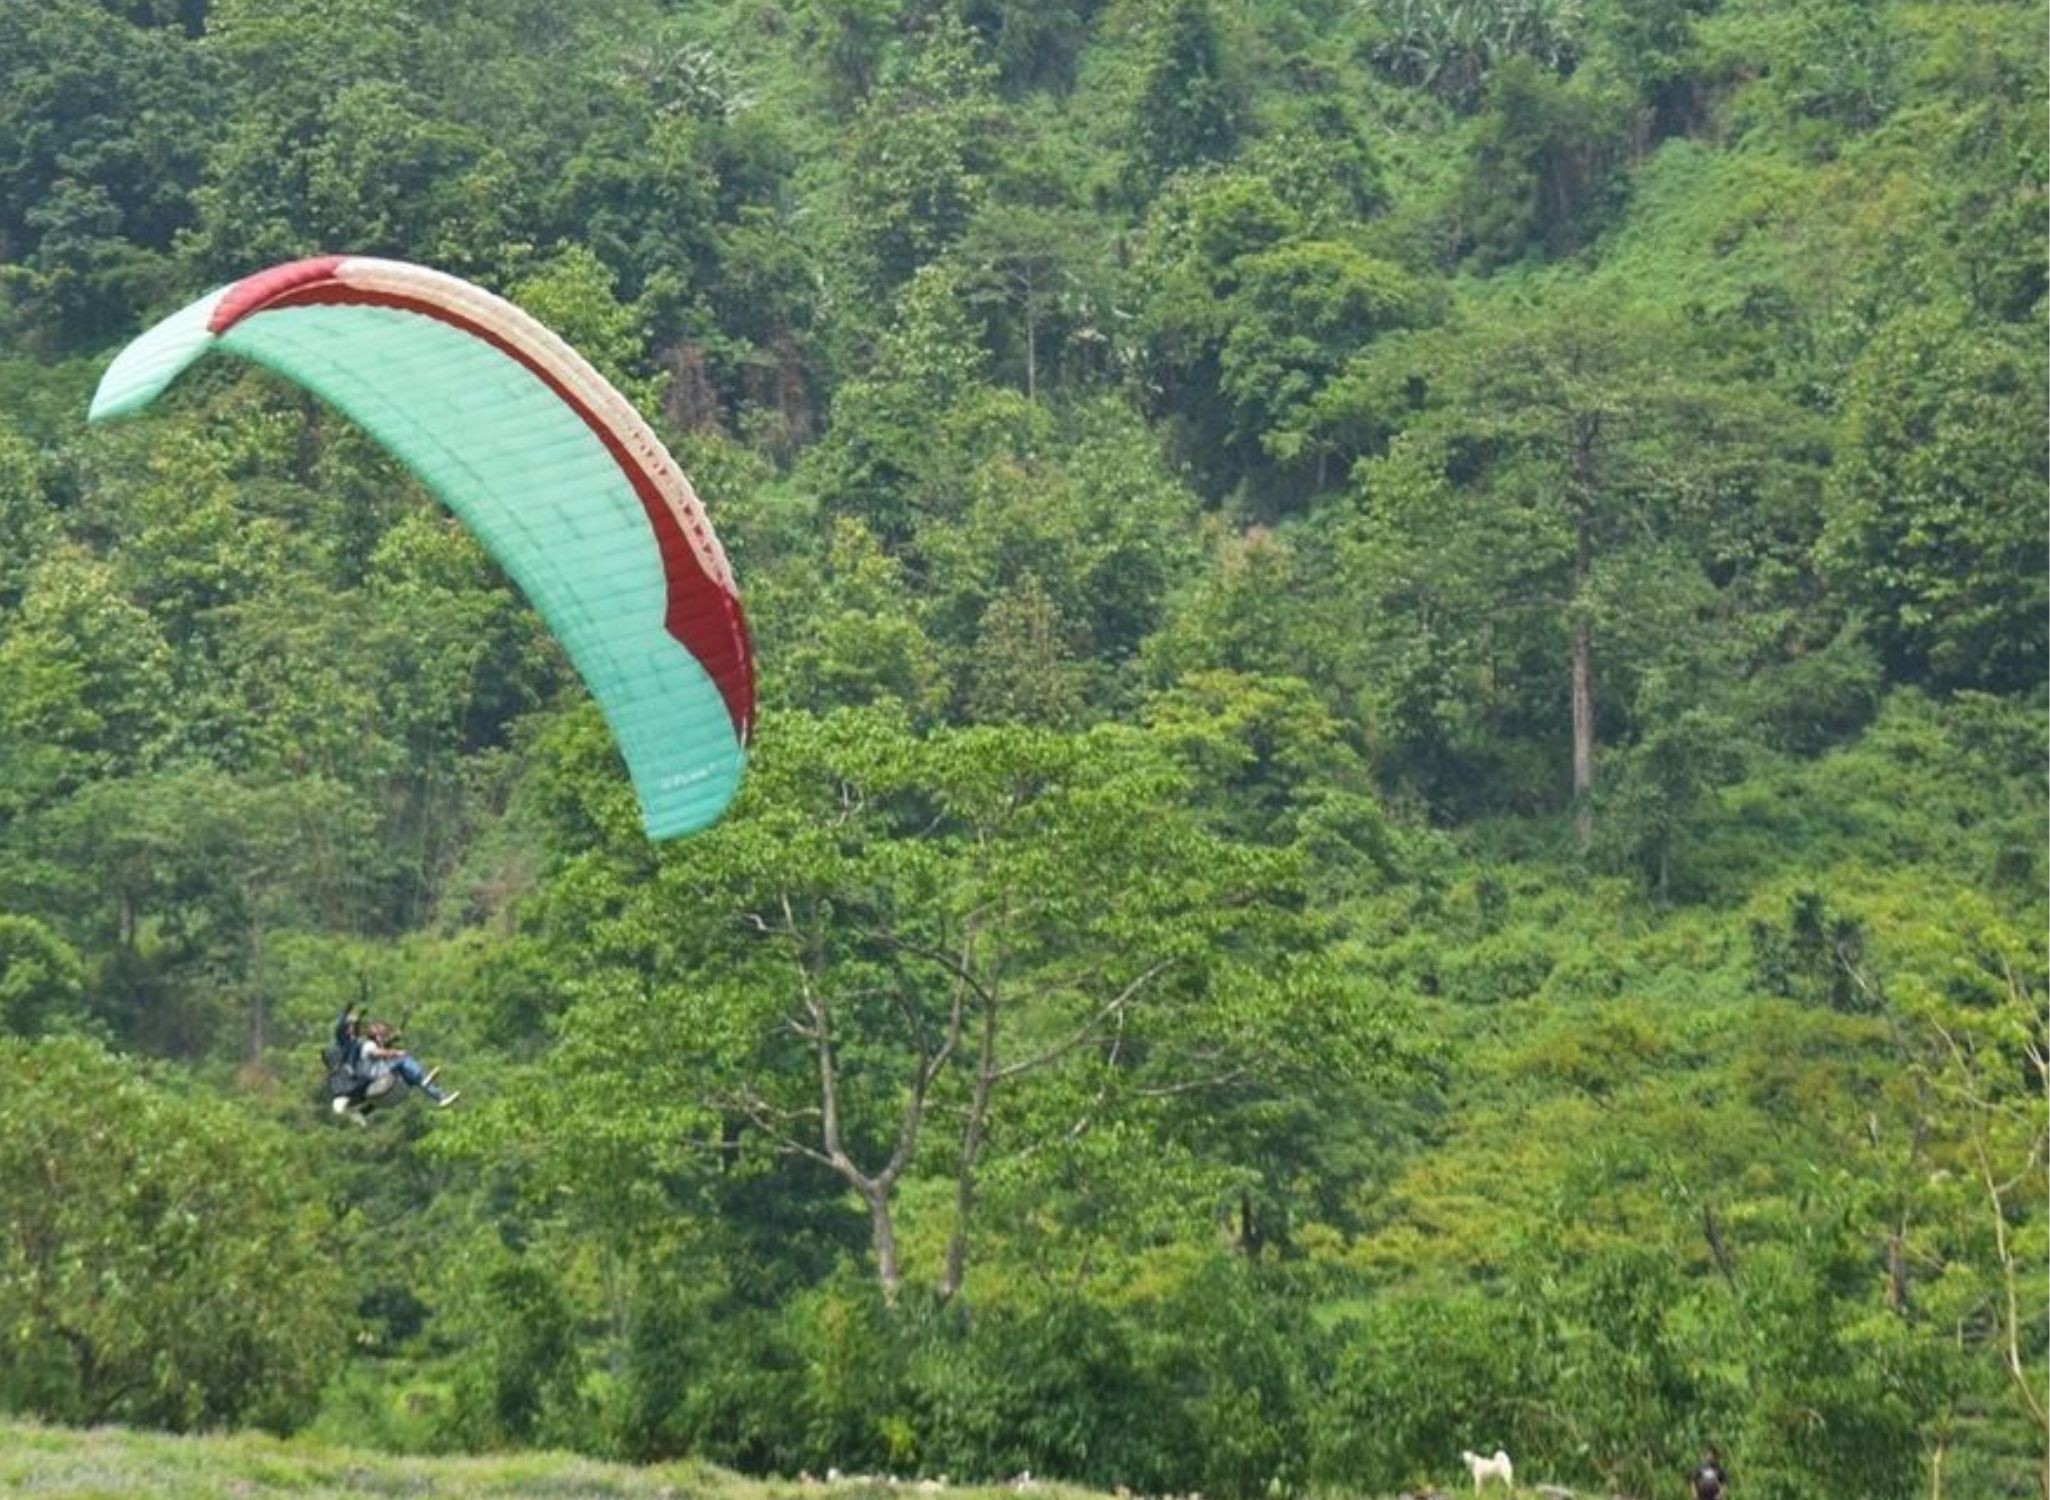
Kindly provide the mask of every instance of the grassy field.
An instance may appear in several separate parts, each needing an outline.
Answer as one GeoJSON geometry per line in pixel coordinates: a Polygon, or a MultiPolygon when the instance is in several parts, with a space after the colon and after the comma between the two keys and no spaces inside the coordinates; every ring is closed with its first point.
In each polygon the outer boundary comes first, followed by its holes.
{"type": "MultiPolygon", "coordinates": [[[[929,1500],[918,1487],[757,1481],[691,1461],[646,1467],[606,1464],[563,1454],[523,1453],[481,1457],[401,1458],[296,1439],[282,1440],[262,1435],[182,1436],[109,1428],[82,1430],[0,1421],[0,1495],[45,1500],[145,1500],[366,1500],[370,1497],[479,1497],[484,1500],[769,1500],[879,1500],[887,1495],[929,1500]]],[[[949,1500],[1018,1500],[1012,1490],[952,1487],[949,1500]]],[[[1079,1500],[1088,1492],[1035,1485],[1034,1500],[1079,1500]]]]}

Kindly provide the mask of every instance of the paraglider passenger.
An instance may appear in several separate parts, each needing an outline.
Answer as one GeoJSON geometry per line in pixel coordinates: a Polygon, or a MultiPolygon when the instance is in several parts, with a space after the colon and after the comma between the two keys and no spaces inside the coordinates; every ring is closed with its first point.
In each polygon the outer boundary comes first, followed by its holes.
{"type": "Polygon", "coordinates": [[[421,1089],[439,1108],[454,1104],[460,1092],[444,1090],[434,1081],[440,1069],[428,1070],[409,1053],[396,1045],[397,1037],[391,1026],[383,1021],[369,1022],[358,1049],[366,1077],[372,1081],[386,1073],[394,1073],[408,1084],[421,1089]]]}

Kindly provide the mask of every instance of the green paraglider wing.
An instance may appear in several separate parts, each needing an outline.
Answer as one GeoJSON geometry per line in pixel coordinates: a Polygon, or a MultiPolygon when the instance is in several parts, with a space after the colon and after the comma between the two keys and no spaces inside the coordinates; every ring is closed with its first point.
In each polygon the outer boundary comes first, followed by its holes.
{"type": "Polygon", "coordinates": [[[751,649],[730,567],[685,474],[626,400],[568,345],[510,303],[457,278],[401,262],[332,256],[282,265],[215,292],[159,323],[122,351],[101,381],[89,414],[94,421],[140,410],[210,348],[241,355],[304,385],[360,423],[424,482],[473,532],[556,634],[605,715],[624,756],[652,839],[689,833],[714,821],[738,791],[755,710],[751,649]]]}

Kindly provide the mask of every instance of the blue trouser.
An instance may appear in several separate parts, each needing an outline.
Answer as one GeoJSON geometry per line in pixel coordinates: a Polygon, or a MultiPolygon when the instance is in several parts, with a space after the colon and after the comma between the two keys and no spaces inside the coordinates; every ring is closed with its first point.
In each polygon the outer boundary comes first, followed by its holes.
{"type": "Polygon", "coordinates": [[[371,1078],[375,1078],[390,1073],[395,1073],[409,1085],[420,1088],[431,1098],[438,1101],[445,1096],[445,1091],[438,1086],[428,1081],[427,1070],[410,1053],[396,1058],[375,1060],[371,1064],[371,1078]]]}

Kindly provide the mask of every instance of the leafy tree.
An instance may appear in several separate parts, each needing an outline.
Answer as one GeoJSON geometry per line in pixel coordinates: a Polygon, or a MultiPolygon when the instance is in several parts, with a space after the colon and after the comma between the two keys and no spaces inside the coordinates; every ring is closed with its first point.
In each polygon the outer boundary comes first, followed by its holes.
{"type": "Polygon", "coordinates": [[[751,440],[778,462],[787,462],[816,436],[818,370],[805,345],[818,320],[822,281],[812,249],[794,231],[794,226],[767,206],[745,205],[721,232],[716,251],[723,274],[709,293],[722,325],[748,342],[742,393],[735,405],[740,421],[752,424],[751,440]]]}
{"type": "Polygon", "coordinates": [[[1748,1361],[1754,1382],[1741,1439],[1763,1493],[1792,1499],[1823,1483],[1848,1483],[1862,1493],[1905,1497],[1920,1492],[1918,1443],[1912,1411],[1927,1398],[1916,1349],[1885,1323],[1871,1318],[1856,1293],[1869,1265],[1859,1246],[1846,1242],[1842,1227],[1820,1216],[1800,1227],[1792,1243],[1756,1254],[1742,1290],[1745,1320],[1770,1342],[1757,1343],[1748,1361]]]}
{"type": "Polygon", "coordinates": [[[229,607],[263,593],[263,580],[280,572],[287,540],[281,518],[258,513],[243,477],[251,456],[232,442],[211,435],[171,433],[152,447],[139,473],[115,471],[112,463],[103,484],[121,508],[130,536],[113,561],[126,594],[149,613],[173,648],[201,655],[216,646],[229,607]]]}
{"type": "Polygon", "coordinates": [[[1602,840],[1644,871],[1655,894],[1664,900],[1672,894],[1674,856],[1706,796],[1718,785],[1735,779],[1740,763],[1741,730],[1730,717],[1701,706],[1674,706],[1672,687],[1655,671],[1641,688],[1635,716],[1646,727],[1635,744],[1617,758],[1612,785],[1602,800],[1602,840]]]}
{"type": "Polygon", "coordinates": [[[1262,252],[1278,251],[1301,235],[1306,221],[1267,178],[1240,171],[1188,173],[1172,182],[1152,203],[1137,252],[1131,286],[1139,308],[1138,325],[1158,406],[1186,435],[1182,444],[1198,456],[1214,489],[1227,488],[1232,477],[1227,440],[1234,428],[1230,404],[1220,389],[1222,348],[1233,327],[1231,315],[1247,259],[1262,252]]]}
{"type": "Polygon", "coordinates": [[[1100,270],[1100,256],[1091,252],[1091,242],[1100,238],[1092,222],[1078,212],[998,203],[986,206],[968,228],[959,251],[969,270],[964,282],[971,298],[1016,320],[1005,342],[1022,360],[1023,386],[1028,399],[1039,399],[1043,353],[1057,372],[1068,344],[1079,339],[1101,339],[1109,298],[1100,270]]]}
{"type": "Polygon", "coordinates": [[[873,535],[857,520],[845,516],[834,523],[821,588],[789,642],[784,673],[792,700],[814,711],[895,700],[918,722],[936,714],[945,694],[944,662],[921,621],[917,602],[904,581],[902,564],[882,551],[873,535]]]}
{"type": "MultiPolygon", "coordinates": [[[[1339,242],[1302,241],[1244,257],[1235,268],[1240,282],[1229,310],[1232,323],[1218,354],[1219,388],[1231,404],[1235,437],[1246,456],[1261,450],[1283,463],[1298,458],[1304,445],[1294,429],[1324,383],[1382,334],[1424,321],[1429,307],[1422,289],[1403,270],[1339,242]]],[[[1315,484],[1322,489],[1325,477],[1320,463],[1315,484]]]]}
{"type": "Polygon", "coordinates": [[[1072,633],[1035,575],[1027,574],[1019,585],[992,604],[981,620],[981,633],[971,671],[969,712],[977,722],[1011,721],[1061,727],[1072,725],[1080,715],[1083,698],[1081,675],[1071,647],[1072,633]]]}
{"type": "Polygon", "coordinates": [[[178,1091],[87,1041],[3,1042],[0,1051],[11,1086],[0,1100],[0,1305],[5,1309],[0,1397],[14,1408],[76,1423],[139,1422],[184,1429],[241,1421],[286,1431],[309,1418],[344,1342],[326,1208],[307,1192],[301,1155],[280,1132],[263,1129],[232,1105],[178,1091]]]}
{"type": "Polygon", "coordinates": [[[1100,0],[1062,0],[1061,4],[1021,3],[1017,0],[972,0],[964,8],[964,20],[986,39],[989,54],[1008,90],[1047,89],[1063,93],[1073,87],[1079,57],[1088,37],[1089,26],[1101,6],[1100,0]]]}
{"type": "Polygon", "coordinates": [[[2050,1054],[2040,982],[2042,941],[1975,894],[1952,893],[1939,905],[1891,881],[1834,921],[1832,963],[1863,1004],[1888,1018],[1896,1067],[1880,1082],[1868,1127],[1870,1154],[1880,1158],[1864,1211],[1884,1239],[1885,1305],[1897,1321],[1889,1356],[1921,1383],[1952,1382],[1948,1398],[1918,1390],[1918,1410],[1942,1409],[1936,1464],[1978,1400],[2032,1432],[2046,1420],[2042,1391],[2044,1295],[2022,1269],[2040,1260],[2050,1227],[2042,1205],[2018,1190],[2035,1172],[2050,1106],[2050,1054]],[[1941,1336],[1932,1348],[1912,1336],[1917,1325],[1941,1336]]]}
{"type": "Polygon", "coordinates": [[[196,1057],[241,1055],[258,1062],[269,1042],[270,1001],[258,976],[270,934],[322,920],[343,926],[377,914],[372,814],[337,784],[312,775],[268,785],[243,783],[207,767],[187,767],[155,775],[101,778],[39,821],[36,834],[69,877],[60,892],[66,929],[79,934],[105,962],[96,998],[126,1032],[165,1050],[196,1057]]]}
{"type": "Polygon", "coordinates": [[[209,16],[210,39],[228,75],[224,136],[208,155],[206,181],[194,196],[200,212],[195,247],[213,275],[246,275],[249,268],[341,246],[403,254],[409,233],[419,227],[421,175],[412,174],[402,195],[386,191],[353,141],[336,138],[340,117],[375,133],[387,149],[397,148],[431,176],[438,146],[404,83],[421,55],[419,33],[393,5],[368,0],[308,17],[268,0],[224,0],[209,16]],[[351,88],[334,88],[332,80],[367,79],[351,88]]]}
{"type": "Polygon", "coordinates": [[[410,768],[417,775],[449,774],[455,756],[502,742],[509,722],[540,700],[561,680],[565,663],[507,581],[492,566],[472,536],[446,515],[423,507],[408,514],[386,533],[372,559],[366,594],[372,622],[381,734],[408,747],[410,768]]]}
{"type": "Polygon", "coordinates": [[[1313,1343],[1309,1330],[1275,1303],[1248,1294],[1247,1271],[1223,1257],[1193,1256],[1194,1264],[1170,1279],[1151,1308],[1149,1349],[1162,1367],[1155,1379],[1180,1392],[1190,1434],[1184,1456],[1156,1449],[1163,1484],[1199,1484],[1209,1491],[1240,1494],[1286,1492],[1302,1484],[1306,1467],[1302,1414],[1300,1349],[1313,1343]]]}
{"type": "Polygon", "coordinates": [[[1442,1470],[1445,1455],[1471,1446],[1477,1428],[1521,1456],[1531,1453],[1529,1418],[1518,1410],[1522,1393],[1546,1389],[1544,1350],[1528,1325],[1537,1309],[1472,1288],[1437,1296],[1409,1294],[1380,1298],[1342,1326],[1330,1394],[1318,1413],[1313,1473],[1379,1489],[1401,1486],[1442,1470]]]}
{"type": "Polygon", "coordinates": [[[2037,122],[2045,117],[2044,87],[2034,67],[2035,40],[2029,19],[2019,13],[1990,11],[1933,44],[1911,71],[1924,88],[1940,89],[1945,105],[1923,111],[1925,119],[1949,116],[1954,134],[1941,152],[1939,197],[1929,216],[1944,246],[1915,268],[1956,277],[1965,298],[1985,317],[2016,324],[2033,322],[2032,311],[2045,295],[2050,266],[2034,229],[2032,209],[2049,174],[2037,122]]]}
{"type": "Polygon", "coordinates": [[[29,1038],[65,1029],[80,1018],[84,970],[76,950],[34,918],[0,913],[0,1031],[29,1038]]]}
{"type": "Polygon", "coordinates": [[[537,1263],[500,1254],[488,1271],[472,1280],[474,1307],[468,1311],[477,1335],[456,1376],[453,1425],[467,1442],[480,1446],[561,1442],[574,1438],[584,1417],[577,1394],[580,1369],[574,1325],[559,1279],[537,1263]]]}
{"type": "Polygon", "coordinates": [[[1803,0],[1790,6],[1737,11],[1727,24],[1738,29],[1757,28],[1748,39],[1757,55],[1769,61],[1763,78],[1741,102],[1744,114],[1761,114],[1781,127],[1801,149],[1822,153],[1846,133],[1870,129],[1886,116],[1900,98],[1903,41],[1890,9],[1860,0],[1803,0]]]}
{"type": "Polygon", "coordinates": [[[1065,456],[1064,469],[1076,503],[1084,546],[1073,573],[1075,593],[1066,607],[1087,620],[1093,660],[1119,667],[1138,658],[1149,635],[1166,617],[1168,595],[1198,567],[1201,544],[1193,522],[1198,502],[1183,478],[1169,470],[1156,439],[1123,403],[1104,401],[1080,414],[1073,449],[1065,456]]]}
{"type": "Polygon", "coordinates": [[[1217,299],[1236,291],[1244,258],[1280,248],[1303,233],[1308,221],[1269,177],[1244,170],[1220,169],[1190,174],[1176,181],[1151,205],[1136,258],[1136,284],[1146,292],[1148,331],[1160,340],[1162,353],[1177,364],[1193,364],[1202,344],[1222,339],[1227,330],[1217,299]]]}
{"type": "Polygon", "coordinates": [[[877,1284],[892,1292],[907,1280],[898,1223],[902,1185],[920,1164],[952,1197],[933,1282],[947,1298],[966,1280],[985,1158],[1032,1149],[1004,1132],[1005,1099],[1052,1079],[1078,1109],[1060,1128],[1084,1131],[1125,1104],[1186,1093],[1261,1070],[1289,1046],[1290,1018],[1320,1002],[1314,965],[1297,957],[1307,936],[1289,913],[1286,863],[1219,838],[1170,813],[1177,774],[1138,737],[1107,731],[1076,739],[1018,728],[983,728],[913,740],[891,716],[873,712],[785,722],[745,812],[663,871],[577,989],[570,1034],[606,1043],[621,1080],[655,1064],[646,1047],[683,1059],[694,1134],[724,1117],[731,1148],[808,1163],[838,1178],[870,1220],[877,1284]],[[672,944],[681,917],[699,959],[688,978],[635,999],[642,943],[672,944]]]}
{"type": "Polygon", "coordinates": [[[857,242],[873,261],[879,286],[895,287],[962,237],[981,202],[993,158],[996,114],[991,69],[978,56],[974,37],[948,15],[937,22],[887,85],[865,107],[849,136],[848,185],[851,226],[857,242]]]}
{"type": "Polygon", "coordinates": [[[403,82],[389,78],[347,82],[321,109],[318,138],[300,155],[305,169],[305,223],[316,244],[355,246],[367,251],[408,252],[460,267],[470,261],[464,240],[430,218],[458,195],[448,185],[470,174],[488,175],[494,165],[488,144],[477,129],[432,117],[424,100],[403,82]]]}
{"type": "Polygon", "coordinates": [[[1563,75],[1571,72],[1582,46],[1583,15],[1575,0],[1486,0],[1482,3],[1463,3],[1459,0],[1375,0],[1371,8],[1381,28],[1374,49],[1375,60],[1396,79],[1428,89],[1464,111],[1478,104],[1494,71],[1510,59],[1528,59],[1547,71],[1563,75]]]}
{"type": "Polygon", "coordinates": [[[1219,668],[1238,673],[1286,677],[1318,662],[1320,654],[1315,618],[1306,619],[1297,602],[1309,564],[1281,535],[1256,528],[1233,546],[1216,548],[1207,575],[1184,590],[1169,621],[1145,643],[1145,661],[1150,681],[1162,688],[1206,669],[1219,668]]]}
{"type": "Polygon", "coordinates": [[[1290,100],[1268,131],[1245,147],[1242,166],[1266,179],[1294,211],[1320,234],[1340,234],[1385,213],[1391,202],[1384,161],[1371,142],[1371,133],[1340,79],[1314,70],[1304,81],[1316,91],[1290,100]]]}
{"type": "Polygon", "coordinates": [[[54,550],[31,577],[21,607],[0,647],[0,744],[9,765],[2,784],[15,812],[35,807],[77,786],[85,776],[145,765],[161,741],[172,706],[170,651],[151,618],[120,594],[107,567],[80,551],[54,550]]]}
{"type": "Polygon", "coordinates": [[[1301,810],[1333,792],[1368,793],[1371,789],[1364,763],[1346,741],[1345,729],[1306,682],[1278,675],[1210,671],[1190,673],[1146,702],[1145,720],[1192,770],[1198,791],[1222,823],[1243,837],[1269,842],[1286,841],[1301,810]]]}
{"type": "MultiPolygon", "coordinates": [[[[1587,303],[1571,303],[1498,322],[1467,340],[1438,340],[1430,357],[1416,340],[1391,348],[1392,373],[1430,371],[1417,395],[1438,413],[1409,421],[1387,458],[1361,466],[1357,482],[1366,500],[1357,561],[1407,596],[1414,624],[1402,648],[1412,654],[1444,629],[1435,622],[1449,612],[1453,649],[1471,661],[1481,619],[1539,618],[1564,634],[1573,795],[1582,840],[1590,834],[1599,712],[1595,658],[1604,594],[1623,580],[1695,575],[1703,531],[1732,494],[1769,493],[1787,478],[1765,427],[1771,408],[1723,396],[1690,361],[1678,332],[1639,309],[1627,322],[1587,303]]],[[[1677,614],[1659,646],[1681,645],[1702,623],[1677,614]]],[[[1632,591],[1633,608],[1659,602],[1659,592],[1632,591]]]]}
{"type": "Polygon", "coordinates": [[[1715,8],[1710,0],[1600,0],[1589,9],[1589,50],[1600,65],[1631,86],[1650,114],[1649,129],[1654,138],[1683,133],[1698,127],[1706,103],[1708,62],[1700,37],[1703,15],[1715,8]]]}
{"type": "Polygon", "coordinates": [[[204,48],[195,45],[196,18],[102,5],[92,0],[60,0],[48,5],[9,7],[0,24],[0,196],[0,284],[49,346],[74,346],[103,339],[125,327],[141,307],[162,297],[172,282],[168,262],[175,236],[193,222],[193,190],[220,110],[219,73],[204,48]]]}
{"type": "Polygon", "coordinates": [[[45,549],[57,536],[57,518],[45,498],[34,449],[10,428],[0,427],[0,531],[14,540],[7,559],[0,563],[0,610],[11,610],[19,604],[28,580],[45,549]]]}
{"type": "Polygon", "coordinates": [[[860,517],[887,547],[904,544],[913,528],[912,504],[919,484],[955,454],[933,443],[931,420],[977,393],[988,358],[959,298],[957,271],[938,264],[923,268],[902,291],[872,375],[845,383],[832,407],[833,431],[806,459],[810,487],[829,498],[835,509],[860,517]]]}
{"type": "Polygon", "coordinates": [[[1597,92],[1560,81],[1523,58],[1513,59],[1495,72],[1484,109],[1470,128],[1466,173],[1451,206],[1457,240],[1462,253],[1483,270],[1509,264],[1533,254],[1554,259],[1576,253],[1592,238],[1611,206],[1623,141],[1622,121],[1614,101],[1597,92]]]}
{"type": "Polygon", "coordinates": [[[1218,19],[1208,0],[1162,0],[1141,23],[1132,99],[1126,114],[1126,190],[1143,201],[1178,171],[1228,160],[1239,141],[1243,110],[1238,86],[1225,65],[1225,48],[1218,19]]]}
{"type": "Polygon", "coordinates": [[[1542,1308],[1530,1333],[1557,1363],[1540,1385],[1544,1425],[1564,1427],[1567,1441],[1588,1451],[1588,1460],[1607,1485],[1655,1494],[1662,1476],[1684,1471],[1699,1456],[1681,1447],[1678,1435],[1700,1426],[1712,1431],[1722,1413],[1709,1366],[1687,1341],[1693,1290],[1665,1248],[1620,1245],[1553,1267],[1543,1283],[1520,1282],[1512,1275],[1510,1297],[1542,1308]]]}
{"type": "Polygon", "coordinates": [[[804,11],[803,43],[822,60],[826,83],[835,106],[843,109],[863,102],[877,83],[892,33],[893,11],[877,0],[810,0],[804,11]]]}
{"type": "Polygon", "coordinates": [[[1884,328],[1852,373],[1843,414],[1843,446],[1828,486],[1829,511],[1819,549],[1827,575],[1851,601],[1869,611],[1876,639],[1896,675],[1942,688],[2017,689],[2042,679],[2046,661],[2044,616],[2050,602],[2039,563],[2050,516],[2038,463],[2045,408],[2041,342],[1979,325],[1955,308],[1938,305],[1907,312],[1884,328]]]}

